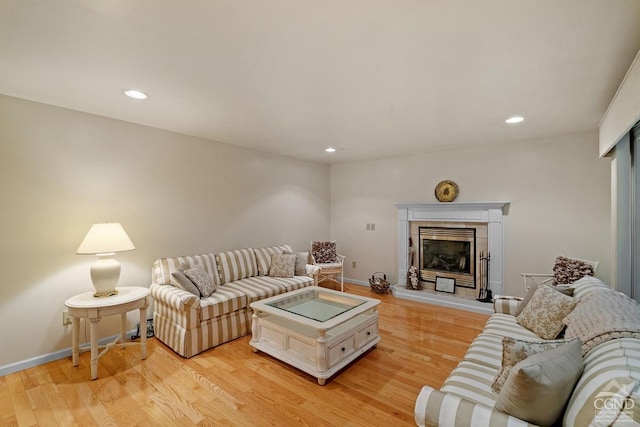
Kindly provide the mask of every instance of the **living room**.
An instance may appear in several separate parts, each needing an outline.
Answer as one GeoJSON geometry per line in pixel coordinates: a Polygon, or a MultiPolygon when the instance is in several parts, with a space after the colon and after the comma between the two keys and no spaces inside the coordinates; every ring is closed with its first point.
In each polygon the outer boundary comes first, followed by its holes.
{"type": "MultiPolygon", "coordinates": [[[[324,86],[309,99],[301,88],[286,119],[298,118],[300,127],[282,128],[271,104],[252,105],[253,78],[244,81],[246,92],[225,94],[223,83],[216,87],[222,97],[239,99],[230,103],[228,116],[197,94],[192,105],[175,79],[162,94],[150,89],[148,101],[130,100],[120,93],[132,84],[161,89],[163,81],[151,54],[146,74],[129,75],[126,68],[111,70],[123,80],[110,80],[89,59],[57,46],[48,56],[46,43],[30,51],[29,44],[55,34],[55,44],[70,41],[59,28],[76,28],[68,38],[86,36],[97,48],[111,49],[126,38],[107,41],[89,37],[93,28],[81,26],[71,4],[57,12],[50,6],[10,2],[2,6],[3,57],[11,58],[0,67],[0,179],[4,201],[2,222],[4,282],[0,288],[1,376],[69,355],[71,327],[61,325],[65,299],[91,289],[89,269],[94,259],[74,254],[91,224],[108,221],[121,222],[137,249],[116,255],[122,266],[120,286],[149,286],[153,261],[157,258],[287,243],[296,251],[309,250],[310,240],[336,240],[339,253],[346,255],[345,277],[349,283],[365,285],[373,272],[384,272],[391,283],[404,283],[405,278],[397,276],[397,203],[437,203],[433,188],[445,178],[459,185],[458,202],[510,202],[504,221],[504,294],[523,296],[521,271],[549,271],[555,257],[561,254],[600,261],[597,276],[609,283],[612,276],[612,192],[611,159],[600,157],[599,124],[640,47],[640,8],[629,0],[601,7],[595,2],[572,4],[588,12],[570,33],[573,46],[546,40],[551,62],[539,74],[547,77],[531,81],[508,75],[524,71],[513,65],[495,78],[507,85],[482,96],[471,88],[483,87],[497,69],[469,65],[475,74],[457,73],[459,87],[442,96],[431,80],[429,90],[406,87],[406,92],[432,100],[428,107],[402,119],[403,95],[393,95],[379,107],[387,113],[361,117],[357,109],[347,118],[364,131],[330,126],[346,108],[343,98],[322,100],[324,86]],[[502,116],[484,114],[483,105],[507,96],[506,92],[521,100],[502,116]],[[438,110],[439,105],[462,90],[471,91],[461,111],[438,110]],[[470,144],[462,130],[472,115],[491,123],[471,130],[477,135],[470,144]],[[426,135],[422,126],[410,127],[417,135],[403,129],[403,120],[445,123],[426,135]],[[590,95],[589,105],[573,105],[563,99],[582,90],[590,95]],[[567,76],[553,68],[573,65],[592,70],[576,76],[567,76]],[[271,122],[275,130],[264,137],[264,149],[247,144],[269,128],[271,122]],[[144,102],[170,113],[151,121],[144,102]],[[525,121],[512,127],[503,122],[511,114],[523,114],[525,121]],[[549,85],[562,94],[551,98],[536,95],[549,85]],[[91,108],[78,100],[99,93],[103,95],[91,108]],[[218,127],[216,135],[203,126],[208,120],[218,127]],[[197,121],[190,113],[200,107],[204,111],[197,121]],[[289,145],[272,144],[279,134],[289,145]],[[323,152],[329,144],[338,146],[333,154],[323,152]],[[25,36],[40,27],[39,37],[25,36]],[[581,117],[573,117],[572,108],[580,109],[581,117]],[[569,57],[574,45],[583,49],[569,57]],[[557,82],[547,75],[558,71],[557,82]],[[578,45],[579,35],[588,40],[578,45]]],[[[273,51],[280,41],[275,30],[274,40],[250,53],[264,53],[262,75],[274,83],[268,95],[274,97],[290,77],[294,86],[306,83],[268,67],[274,57],[287,63],[287,49],[273,51]]],[[[396,11],[388,4],[372,16],[362,17],[376,46],[385,44],[377,30],[390,10],[398,20],[421,10],[396,11]]],[[[252,4],[260,13],[250,14],[260,30],[280,28],[287,15],[252,4]],[[267,25],[260,16],[276,21],[267,25]]],[[[381,64],[363,59],[350,77],[333,87],[338,93],[355,84],[367,64],[375,71],[381,64]]],[[[376,75],[348,95],[397,89],[394,85],[376,86],[385,76],[376,75]]],[[[118,331],[117,319],[103,319],[99,333],[106,337],[118,331]]],[[[370,54],[359,37],[348,38],[353,56],[370,54]]],[[[536,14],[537,19],[572,15],[548,2],[544,3],[552,12],[536,14]]],[[[330,59],[349,64],[346,52],[334,58],[319,47],[317,64],[330,59]]],[[[543,60],[542,52],[514,55],[529,66],[543,60]]],[[[316,12],[329,14],[332,6],[351,16],[366,6],[342,9],[335,2],[316,12]]],[[[178,44],[166,47],[170,61],[184,60],[178,44]]],[[[230,43],[241,50],[246,39],[220,39],[213,48],[230,43]]],[[[459,43],[460,56],[471,55],[480,45],[459,43]]],[[[232,79],[233,66],[216,69],[219,80],[232,79]]],[[[510,52],[484,52],[508,65],[510,52]]],[[[327,77],[340,70],[325,64],[316,72],[327,77]]],[[[104,15],[134,17],[118,10],[97,10],[104,15]]],[[[420,27],[417,22],[395,23],[392,29],[420,27]]],[[[508,9],[508,2],[492,2],[492,11],[508,9]]],[[[249,59],[235,63],[248,75],[249,59]]],[[[351,35],[340,20],[338,35],[351,35]]],[[[190,77],[205,83],[209,72],[190,77]]],[[[408,82],[415,71],[401,69],[408,82]]],[[[499,31],[488,40],[502,40],[499,31]]],[[[281,1],[284,11],[295,6],[281,1]]],[[[460,2],[459,8],[470,7],[472,2],[460,2]]],[[[453,23],[444,27],[455,34],[453,23]]]]}

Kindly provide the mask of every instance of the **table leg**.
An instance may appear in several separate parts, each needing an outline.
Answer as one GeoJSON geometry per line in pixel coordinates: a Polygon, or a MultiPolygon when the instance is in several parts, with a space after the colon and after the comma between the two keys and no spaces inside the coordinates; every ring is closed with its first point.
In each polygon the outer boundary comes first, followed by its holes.
{"type": "Polygon", "coordinates": [[[125,345],[124,345],[126,337],[126,311],[125,313],[121,313],[121,332],[120,338],[121,348],[125,349],[125,345]]]}
{"type": "Polygon", "coordinates": [[[79,338],[80,322],[80,318],[72,317],[72,362],[74,367],[79,365],[79,338]]]}
{"type": "Polygon", "coordinates": [[[147,356],[146,351],[147,328],[146,325],[146,317],[147,307],[146,306],[139,308],[140,316],[140,339],[141,355],[141,359],[145,360],[147,356]]]}
{"type": "Polygon", "coordinates": [[[97,379],[98,375],[98,360],[99,354],[98,337],[98,333],[97,326],[100,319],[90,319],[90,329],[91,351],[91,379],[97,379]]]}

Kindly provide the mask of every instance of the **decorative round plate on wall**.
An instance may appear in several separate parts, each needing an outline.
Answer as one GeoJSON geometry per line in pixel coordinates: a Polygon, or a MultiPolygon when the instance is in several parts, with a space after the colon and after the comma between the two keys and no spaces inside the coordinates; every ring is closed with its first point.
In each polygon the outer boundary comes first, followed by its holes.
{"type": "Polygon", "coordinates": [[[437,199],[441,202],[451,202],[455,200],[458,194],[458,187],[456,183],[452,181],[448,180],[444,180],[437,184],[435,191],[435,195],[437,199]]]}

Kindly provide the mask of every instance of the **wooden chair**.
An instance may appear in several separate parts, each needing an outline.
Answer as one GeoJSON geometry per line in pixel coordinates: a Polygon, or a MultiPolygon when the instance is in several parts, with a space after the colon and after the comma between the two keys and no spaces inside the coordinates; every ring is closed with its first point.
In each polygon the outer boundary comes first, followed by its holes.
{"type": "MultiPolygon", "coordinates": [[[[542,284],[552,282],[556,274],[554,273],[521,273],[524,282],[525,288],[525,293],[528,289],[530,284],[534,283],[538,284],[542,284]]],[[[599,264],[599,261],[593,261],[575,258],[561,256],[556,259],[556,265],[560,259],[564,258],[570,262],[577,262],[582,263],[587,266],[591,266],[593,270],[593,275],[595,275],[597,268],[599,264]]]]}
{"type": "Polygon", "coordinates": [[[344,276],[343,267],[345,256],[340,254],[337,254],[335,250],[335,242],[331,242],[311,241],[311,250],[309,253],[310,263],[320,268],[318,276],[318,283],[327,280],[340,286],[340,290],[344,293],[344,276]]]}

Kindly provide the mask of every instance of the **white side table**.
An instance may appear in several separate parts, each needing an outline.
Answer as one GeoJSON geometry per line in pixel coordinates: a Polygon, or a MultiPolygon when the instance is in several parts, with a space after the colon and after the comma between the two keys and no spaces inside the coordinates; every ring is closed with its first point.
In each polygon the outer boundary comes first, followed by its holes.
{"type": "Polygon", "coordinates": [[[90,322],[91,379],[97,379],[98,359],[119,342],[122,347],[139,344],[135,342],[125,342],[126,332],[126,313],[139,308],[140,316],[140,335],[141,359],[146,359],[146,313],[149,302],[150,289],[142,287],[120,287],[117,295],[99,298],[93,296],[94,291],[86,292],[72,297],[65,301],[65,305],[68,309],[69,314],[72,318],[72,356],[73,366],[78,366],[80,349],[79,344],[80,318],[87,318],[90,322]],[[99,353],[97,326],[102,317],[119,314],[121,318],[121,334],[112,342],[107,344],[103,351],[99,353]]]}

